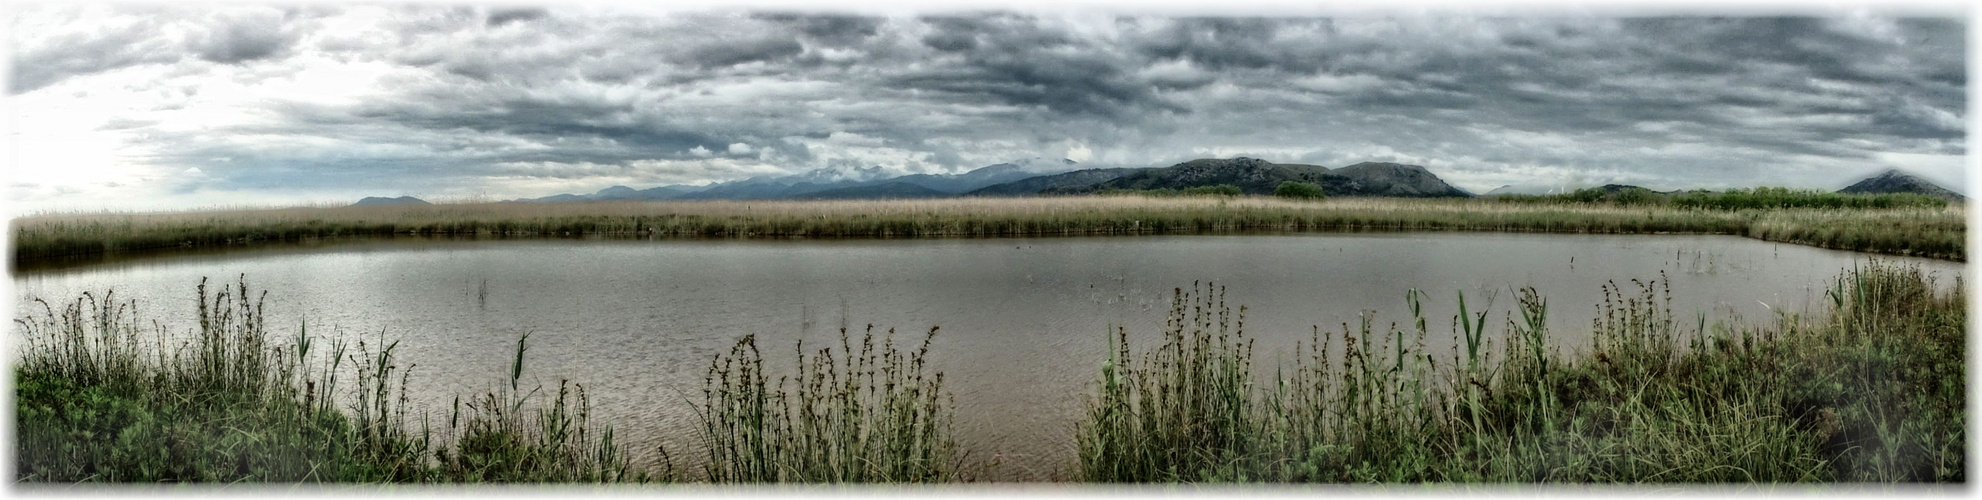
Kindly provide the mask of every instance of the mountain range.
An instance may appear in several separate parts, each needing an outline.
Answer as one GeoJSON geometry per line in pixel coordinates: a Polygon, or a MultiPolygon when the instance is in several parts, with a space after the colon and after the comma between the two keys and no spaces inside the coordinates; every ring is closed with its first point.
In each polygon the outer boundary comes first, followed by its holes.
{"type": "Polygon", "coordinates": [[[736,200],[789,199],[925,198],[954,196],[988,186],[1071,170],[1078,163],[1069,159],[1051,161],[1035,158],[992,165],[957,174],[917,174],[890,176],[882,167],[822,168],[787,176],[760,176],[702,186],[670,185],[638,190],[624,186],[613,186],[588,195],[562,194],[540,198],[511,200],[517,202],[570,202],[640,200],[644,201],[732,199],[736,200]]]}
{"type": "MultiPolygon", "coordinates": [[[[566,194],[508,201],[546,203],[636,200],[893,199],[981,196],[996,197],[1095,193],[1113,190],[1181,189],[1225,184],[1235,186],[1247,194],[1271,194],[1283,181],[1318,183],[1328,196],[1387,197],[1471,197],[1475,194],[1448,184],[1422,166],[1382,162],[1365,162],[1333,169],[1316,165],[1275,163],[1257,158],[1241,157],[1226,159],[1198,159],[1158,168],[1101,168],[1075,169],[1079,164],[1072,159],[1044,160],[1036,158],[992,165],[957,174],[891,175],[881,167],[825,168],[787,176],[762,176],[701,186],[669,185],[640,189],[616,185],[591,194],[566,194]]],[[[1888,170],[1838,191],[1849,194],[1914,192],[1960,202],[1962,195],[1897,170],[1888,170]]],[[[1544,194],[1542,188],[1509,186],[1486,192],[1482,197],[1506,194],[1544,194]]],[[[426,203],[414,198],[366,198],[357,205],[426,203]]],[[[1634,186],[1610,185],[1605,189],[1622,189],[1634,186]]]]}
{"type": "MultiPolygon", "coordinates": [[[[1837,191],[1843,194],[1917,193],[1953,202],[1965,202],[1965,196],[1942,187],[1932,182],[1896,169],[1888,169],[1837,191]]],[[[1505,185],[1480,195],[1488,197],[1506,195],[1541,195],[1562,194],[1578,190],[1570,187],[1551,187],[1539,184],[1505,185]]],[[[1620,184],[1607,184],[1598,188],[1609,193],[1630,189],[1644,190],[1662,194],[1675,194],[1689,191],[1685,189],[1658,191],[1637,186],[1620,184]]]]}
{"type": "Polygon", "coordinates": [[[1248,194],[1271,194],[1283,181],[1318,183],[1329,196],[1452,197],[1470,197],[1470,193],[1447,184],[1421,166],[1390,163],[1365,162],[1332,170],[1322,166],[1299,164],[1279,164],[1255,158],[1239,157],[1231,159],[1201,159],[1184,162],[1169,167],[1137,170],[1097,183],[1052,187],[1036,192],[1040,194],[1079,194],[1110,190],[1182,189],[1201,186],[1231,185],[1248,194]]]}
{"type": "Polygon", "coordinates": [[[1071,170],[1078,162],[1065,159],[1047,166],[1036,160],[996,164],[957,174],[917,174],[888,177],[877,167],[841,170],[820,169],[785,177],[763,176],[705,186],[671,185],[639,190],[617,185],[589,195],[568,194],[510,201],[527,202],[569,202],[622,200],[791,199],[849,199],[934,198],[958,196],[1019,196],[1090,193],[1108,190],[1184,189],[1191,187],[1230,184],[1249,194],[1270,194],[1283,181],[1309,182],[1321,185],[1330,196],[1463,197],[1473,194],[1447,184],[1421,166],[1390,163],[1365,162],[1336,169],[1313,165],[1279,164],[1255,158],[1240,157],[1229,159],[1197,159],[1162,168],[1103,168],[1071,170]]]}

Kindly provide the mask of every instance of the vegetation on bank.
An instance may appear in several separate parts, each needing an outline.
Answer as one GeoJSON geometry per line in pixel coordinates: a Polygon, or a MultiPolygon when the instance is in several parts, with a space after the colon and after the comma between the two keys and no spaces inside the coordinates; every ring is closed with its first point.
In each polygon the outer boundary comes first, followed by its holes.
{"type": "Polygon", "coordinates": [[[882,482],[907,483],[963,481],[961,454],[952,436],[951,419],[953,403],[942,389],[943,373],[926,374],[926,357],[936,329],[932,328],[914,352],[896,348],[893,329],[888,331],[877,351],[872,324],[856,345],[843,328],[837,353],[830,346],[808,355],[801,341],[796,376],[772,376],[767,372],[753,336],[745,336],[726,354],[715,357],[705,377],[704,402],[696,409],[701,422],[700,435],[707,451],[705,477],[712,482],[882,482]]]}
{"type": "Polygon", "coordinates": [[[264,294],[251,295],[245,283],[210,294],[203,281],[198,289],[199,313],[195,337],[175,348],[166,346],[164,327],[142,318],[134,301],[119,302],[111,293],[88,294],[58,306],[36,299],[41,309],[15,321],[23,344],[15,370],[15,479],[27,482],[607,482],[648,480],[646,473],[632,472],[611,430],[588,422],[589,404],[581,386],[561,382],[555,393],[519,386],[527,338],[519,340],[509,384],[455,405],[445,423],[408,419],[405,390],[413,367],[400,367],[394,355],[397,342],[331,340],[327,347],[303,327],[290,342],[278,344],[263,316],[264,294]]]}
{"type": "Polygon", "coordinates": [[[1566,193],[1549,195],[1512,195],[1496,196],[1490,199],[1498,202],[1524,204],[1602,204],[1618,206],[1661,206],[1684,209],[1733,210],[1757,210],[1802,208],[1821,209],[1882,209],[1915,208],[1934,209],[1946,207],[1949,202],[1928,195],[1913,193],[1848,194],[1816,190],[1775,187],[1741,188],[1719,191],[1696,190],[1674,193],[1662,193],[1635,186],[1615,186],[1607,188],[1585,188],[1566,193]]]}
{"type": "Polygon", "coordinates": [[[1275,188],[1274,193],[1275,197],[1310,200],[1320,200],[1326,198],[1325,191],[1322,186],[1314,183],[1291,181],[1284,181],[1275,188]]]}
{"type": "Polygon", "coordinates": [[[1916,269],[1876,263],[1846,272],[1829,291],[1831,312],[1820,318],[1783,317],[1773,326],[1715,324],[1673,317],[1663,282],[1607,287],[1588,351],[1567,355],[1551,347],[1546,304],[1532,289],[1522,289],[1501,337],[1487,337],[1488,311],[1470,312],[1461,294],[1450,354],[1425,349],[1429,329],[1417,291],[1406,294],[1411,323],[1378,330],[1369,316],[1336,332],[1317,331],[1289,365],[1258,366],[1243,327],[1243,310],[1234,316],[1218,289],[1177,292],[1163,344],[1135,356],[1119,331],[1079,440],[1080,480],[1116,482],[1211,481],[1373,482],[1814,482],[1818,481],[1965,482],[1964,300],[1960,286],[1943,295],[1916,269]]]}
{"type": "Polygon", "coordinates": [[[47,215],[13,220],[15,265],[57,258],[187,248],[243,246],[318,238],[401,235],[542,237],[547,236],[685,237],[943,237],[1205,233],[1256,230],[1323,231],[1394,230],[1526,231],[1568,233],[1690,233],[1735,235],[1843,250],[1965,260],[1965,216],[1961,205],[1884,208],[1750,208],[1733,210],[1569,201],[1534,203],[1481,199],[1420,199],[1340,198],[1312,201],[1275,197],[1151,196],[1079,196],[1027,198],[967,198],[922,200],[525,203],[277,209],[202,213],[47,215]]]}
{"type": "MultiPolygon", "coordinates": [[[[325,342],[303,328],[285,344],[270,336],[261,295],[251,295],[245,282],[210,295],[204,280],[198,288],[198,328],[187,343],[170,345],[163,327],[140,316],[137,302],[89,293],[59,306],[36,299],[41,308],[15,321],[25,345],[16,368],[16,479],[25,482],[206,482],[621,483],[691,479],[666,456],[663,471],[634,471],[612,427],[593,424],[584,387],[564,380],[551,389],[521,386],[529,335],[518,340],[506,384],[452,405],[444,422],[409,417],[406,390],[413,366],[401,366],[395,357],[396,341],[325,342]]],[[[892,329],[877,343],[872,328],[855,345],[843,330],[841,345],[800,356],[796,378],[769,377],[751,335],[711,363],[699,415],[703,479],[715,482],[946,482],[966,479],[950,426],[953,404],[942,390],[943,374],[925,372],[932,329],[914,352],[897,349],[892,329]]]]}

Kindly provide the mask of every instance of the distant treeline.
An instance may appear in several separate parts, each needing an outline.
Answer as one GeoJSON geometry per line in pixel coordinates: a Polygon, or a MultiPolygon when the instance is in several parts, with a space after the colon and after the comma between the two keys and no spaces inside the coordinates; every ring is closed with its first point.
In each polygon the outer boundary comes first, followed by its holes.
{"type": "Polygon", "coordinates": [[[1775,187],[1743,188],[1718,191],[1697,190],[1674,193],[1662,193],[1639,187],[1613,187],[1609,188],[1585,188],[1566,193],[1549,195],[1511,195],[1495,197],[1498,202],[1530,204],[1604,204],[1620,206],[1666,206],[1674,208],[1725,210],[1804,208],[1839,209],[1939,208],[1947,206],[1947,201],[1917,193],[1845,194],[1815,190],[1775,187]]]}

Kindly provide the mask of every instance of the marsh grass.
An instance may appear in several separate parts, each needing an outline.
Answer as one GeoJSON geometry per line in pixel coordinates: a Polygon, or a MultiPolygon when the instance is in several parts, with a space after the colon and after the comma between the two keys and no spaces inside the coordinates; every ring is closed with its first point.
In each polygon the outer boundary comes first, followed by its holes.
{"type": "Polygon", "coordinates": [[[877,344],[871,324],[856,345],[843,327],[839,346],[808,352],[802,342],[797,345],[796,372],[773,376],[766,368],[754,336],[744,336],[725,354],[717,354],[706,373],[703,403],[695,408],[701,421],[700,435],[707,453],[705,476],[711,482],[883,482],[910,483],[963,481],[962,456],[953,440],[951,425],[954,404],[942,390],[943,373],[927,373],[928,347],[937,330],[933,327],[914,351],[897,349],[892,328],[877,344]]]}
{"type": "Polygon", "coordinates": [[[1205,290],[1195,285],[1190,293],[1177,290],[1166,324],[1164,343],[1139,360],[1131,359],[1125,330],[1118,327],[1110,339],[1110,359],[1103,365],[1101,399],[1079,437],[1082,479],[1093,481],[1168,481],[1212,479],[1249,455],[1260,438],[1252,407],[1251,359],[1252,341],[1243,335],[1242,321],[1224,306],[1222,289],[1205,290]]]}
{"type": "Polygon", "coordinates": [[[1251,344],[1216,291],[1177,292],[1163,344],[1136,357],[1119,329],[1098,384],[1099,392],[1079,433],[1079,475],[1088,481],[1501,482],[1805,482],[1810,481],[1965,482],[1964,308],[1961,288],[1941,295],[1918,269],[1878,262],[1845,272],[1830,291],[1831,309],[1823,318],[1782,317],[1769,328],[1675,320],[1664,280],[1607,285],[1588,351],[1567,356],[1550,347],[1546,302],[1530,288],[1521,290],[1497,341],[1486,333],[1489,311],[1469,311],[1461,294],[1450,356],[1425,351],[1421,293],[1405,294],[1413,316],[1405,328],[1374,329],[1369,315],[1335,333],[1319,329],[1291,363],[1277,366],[1265,387],[1253,387],[1251,344]]]}
{"type": "Polygon", "coordinates": [[[530,403],[544,388],[540,386],[525,388],[521,385],[529,333],[518,339],[507,385],[481,394],[465,403],[456,398],[449,415],[449,435],[454,437],[452,447],[434,450],[442,480],[452,482],[643,482],[668,478],[632,470],[611,426],[597,427],[590,422],[590,403],[583,386],[562,379],[547,406],[531,408],[530,403]]]}
{"type": "Polygon", "coordinates": [[[1817,190],[1774,187],[1740,188],[1718,191],[1697,190],[1674,193],[1661,193],[1638,187],[1620,189],[1588,188],[1552,195],[1509,195],[1492,197],[1495,202],[1529,204],[1605,204],[1621,206],[1668,206],[1679,208],[1725,210],[1774,209],[1800,208],[1839,209],[1941,208],[1949,205],[1947,201],[1916,193],[1849,194],[1817,190]]]}
{"type": "Polygon", "coordinates": [[[1780,208],[1732,210],[1595,203],[1513,203],[1484,199],[1427,199],[1335,198],[1313,201],[1257,196],[1158,196],[1121,195],[1018,198],[964,198],[917,200],[736,201],[558,203],[494,203],[451,205],[314,208],[146,214],[47,215],[12,220],[15,265],[60,257],[185,248],[241,246],[324,238],[399,235],[542,237],[578,236],[659,237],[946,237],[1205,233],[1256,230],[1321,231],[1388,230],[1523,231],[1573,233],[1686,233],[1725,234],[1848,250],[1964,260],[1965,215],[1960,205],[1877,208],[1780,208]]]}
{"type": "Polygon", "coordinates": [[[15,371],[15,479],[25,482],[429,482],[529,481],[540,482],[645,480],[629,473],[609,429],[593,430],[582,388],[574,398],[563,385],[547,404],[533,391],[518,393],[525,345],[520,339],[510,387],[455,411],[449,424],[456,441],[441,440],[409,417],[406,390],[414,366],[399,366],[396,342],[364,339],[352,344],[338,336],[326,346],[303,325],[289,343],[274,342],[264,316],[264,294],[251,294],[244,278],[235,287],[198,285],[198,327],[185,341],[173,345],[165,326],[145,321],[135,300],[117,300],[113,292],[85,294],[60,306],[40,300],[16,322],[23,341],[15,371]]]}

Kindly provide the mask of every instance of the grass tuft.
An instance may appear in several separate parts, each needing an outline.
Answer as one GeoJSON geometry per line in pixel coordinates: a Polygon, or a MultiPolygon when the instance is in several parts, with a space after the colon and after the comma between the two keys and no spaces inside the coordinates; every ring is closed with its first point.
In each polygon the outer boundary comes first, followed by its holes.
{"type": "Polygon", "coordinates": [[[702,422],[700,433],[708,454],[704,470],[709,482],[941,482],[962,480],[961,458],[951,433],[952,402],[942,390],[943,374],[927,372],[927,354],[937,329],[932,328],[913,352],[897,349],[892,328],[877,347],[872,324],[856,345],[843,327],[837,351],[830,346],[808,354],[802,342],[798,346],[797,374],[770,378],[753,336],[742,337],[728,353],[715,356],[706,375],[703,403],[696,408],[702,422]]]}
{"type": "Polygon", "coordinates": [[[265,293],[252,294],[244,277],[234,286],[209,289],[204,279],[197,288],[198,327],[184,344],[168,344],[166,328],[144,320],[135,301],[117,301],[113,293],[87,293],[59,308],[37,298],[40,309],[16,320],[25,344],[16,371],[16,479],[25,482],[499,482],[645,481],[645,475],[630,474],[608,427],[594,431],[582,387],[573,395],[565,384],[546,407],[517,392],[525,342],[520,339],[510,389],[472,402],[465,417],[458,409],[449,422],[459,440],[438,440],[409,420],[406,390],[413,366],[401,367],[395,356],[398,343],[361,338],[354,347],[338,337],[325,346],[302,325],[291,343],[273,344],[264,315],[265,293]]]}
{"type": "Polygon", "coordinates": [[[1589,352],[1570,358],[1550,348],[1546,302],[1533,289],[1522,289],[1497,342],[1486,334],[1488,311],[1470,312],[1461,294],[1449,358],[1425,351],[1421,293],[1407,292],[1412,326],[1375,330],[1370,315],[1336,333],[1316,332],[1290,364],[1276,367],[1265,387],[1254,387],[1250,345],[1215,294],[1177,292],[1164,344],[1133,359],[1123,331],[1113,332],[1114,349],[1101,371],[1098,397],[1080,431],[1079,475],[1086,481],[1465,482],[1807,482],[1814,481],[1965,482],[1964,304],[1960,287],[1943,295],[1917,267],[1878,262],[1843,273],[1830,291],[1833,306],[1824,318],[1785,317],[1767,328],[1696,321],[1693,330],[1673,318],[1665,279],[1606,285],[1589,352]]]}

